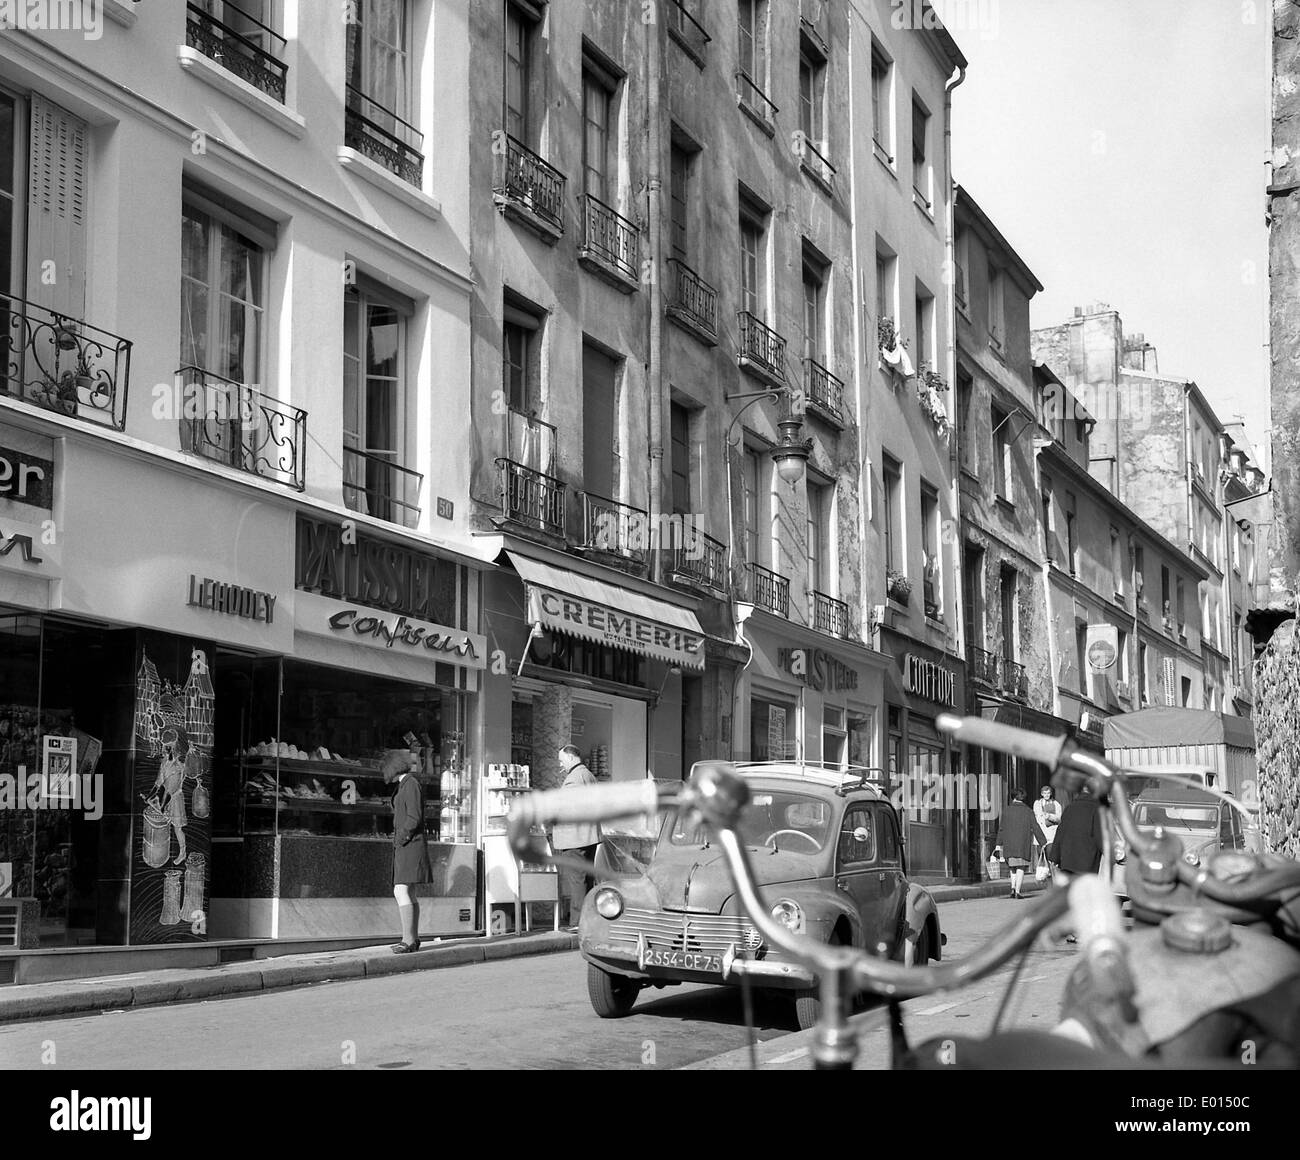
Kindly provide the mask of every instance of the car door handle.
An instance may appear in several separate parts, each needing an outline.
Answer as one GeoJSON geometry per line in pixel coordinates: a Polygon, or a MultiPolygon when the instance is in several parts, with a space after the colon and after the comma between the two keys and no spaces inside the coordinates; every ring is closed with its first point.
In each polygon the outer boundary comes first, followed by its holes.
{"type": "Polygon", "coordinates": [[[880,872],[878,877],[880,882],[885,882],[887,877],[886,872],[880,872]]]}
{"type": "Polygon", "coordinates": [[[846,878],[841,877],[836,879],[836,889],[848,891],[848,882],[846,878]]]}

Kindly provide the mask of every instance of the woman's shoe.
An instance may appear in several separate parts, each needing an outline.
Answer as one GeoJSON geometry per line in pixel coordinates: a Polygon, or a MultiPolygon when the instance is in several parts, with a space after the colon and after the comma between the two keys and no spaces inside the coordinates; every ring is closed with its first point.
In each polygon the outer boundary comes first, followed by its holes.
{"type": "Polygon", "coordinates": [[[411,953],[419,949],[419,943],[411,944],[402,942],[391,947],[393,954],[402,954],[411,953]]]}

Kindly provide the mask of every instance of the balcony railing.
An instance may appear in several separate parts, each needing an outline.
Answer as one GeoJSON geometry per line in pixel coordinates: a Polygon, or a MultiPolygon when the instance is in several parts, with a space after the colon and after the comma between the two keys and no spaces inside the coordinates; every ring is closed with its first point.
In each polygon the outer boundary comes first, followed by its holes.
{"type": "Polygon", "coordinates": [[[789,579],[754,563],[749,563],[751,602],[756,606],[774,614],[789,618],[789,579]]]}
{"type": "Polygon", "coordinates": [[[801,165],[826,186],[832,186],[836,172],[835,168],[808,135],[805,133],[800,135],[799,142],[800,159],[801,165]]]}
{"type": "Polygon", "coordinates": [[[417,188],[421,186],[423,169],[422,134],[392,111],[379,104],[355,88],[348,86],[345,128],[345,144],[390,171],[417,188]]]}
{"type": "Polygon", "coordinates": [[[813,358],[804,358],[806,403],[814,406],[838,423],[843,423],[842,404],[844,383],[813,358]]]}
{"type": "Polygon", "coordinates": [[[519,207],[551,226],[558,232],[563,233],[563,204],[567,177],[514,137],[506,135],[506,151],[502,157],[500,176],[494,191],[500,204],[519,207]]]}
{"type": "Polygon", "coordinates": [[[737,97],[742,107],[770,129],[774,128],[775,117],[779,110],[767,95],[747,73],[742,70],[735,73],[737,97]]]}
{"type": "Polygon", "coordinates": [[[593,195],[587,194],[584,198],[584,231],[583,246],[584,256],[593,256],[613,267],[626,278],[636,281],[639,275],[639,228],[593,195]]]}
{"type": "Polygon", "coordinates": [[[498,459],[497,463],[501,472],[501,487],[503,511],[507,520],[562,538],[565,534],[565,484],[560,480],[507,459],[498,459]]]}
{"type": "Polygon", "coordinates": [[[748,311],[740,311],[738,315],[740,330],[740,365],[745,367],[746,361],[776,379],[784,381],[785,339],[748,311]]]}
{"type": "Polygon", "coordinates": [[[998,664],[999,658],[995,653],[972,645],[968,647],[968,660],[970,676],[972,680],[994,688],[998,687],[998,664]]]}
{"type": "Polygon", "coordinates": [[[285,101],[287,66],[284,60],[286,42],[283,37],[226,0],[224,11],[228,21],[233,21],[239,25],[238,30],[229,23],[224,23],[198,5],[188,4],[186,39],[187,45],[198,50],[240,78],[281,103],[285,101]]]}
{"type": "Polygon", "coordinates": [[[688,1],[692,7],[698,4],[700,0],[669,0],[666,13],[670,35],[681,44],[684,49],[702,65],[704,60],[706,47],[711,39],[704,27],[688,8],[688,1]]]}
{"type": "Polygon", "coordinates": [[[689,266],[677,259],[670,259],[668,263],[672,276],[668,309],[716,339],[717,333],[717,295],[715,289],[696,274],[689,266]]]}
{"type": "Polygon", "coordinates": [[[728,587],[726,576],[726,547],[721,542],[695,529],[693,535],[687,538],[687,542],[673,547],[673,573],[684,581],[713,589],[719,592],[726,592],[728,587]]]}
{"type": "Polygon", "coordinates": [[[583,547],[620,556],[636,564],[644,564],[649,560],[649,515],[643,510],[614,500],[585,493],[583,497],[583,547]]]}
{"type": "Polygon", "coordinates": [[[1002,680],[1001,685],[1003,693],[1010,698],[1021,700],[1027,699],[1028,693],[1028,687],[1027,676],[1023,665],[1007,658],[1002,658],[1001,662],[1002,672],[1002,680]]]}
{"type": "Polygon", "coordinates": [[[812,627],[816,630],[842,639],[849,636],[851,627],[849,606],[844,602],[817,591],[811,591],[810,597],[812,627]]]}
{"type": "Polygon", "coordinates": [[[180,425],[182,449],[232,467],[302,490],[305,486],[306,412],[240,384],[193,366],[182,367],[177,373],[182,407],[180,425]]]}
{"type": "Polygon", "coordinates": [[[0,394],[64,415],[122,431],[125,425],[131,342],[108,332],[22,299],[0,295],[0,394]]]}
{"type": "Polygon", "coordinates": [[[424,476],[380,455],[345,446],[343,450],[344,504],[351,510],[410,528],[418,527],[421,510],[419,502],[424,476]]]}

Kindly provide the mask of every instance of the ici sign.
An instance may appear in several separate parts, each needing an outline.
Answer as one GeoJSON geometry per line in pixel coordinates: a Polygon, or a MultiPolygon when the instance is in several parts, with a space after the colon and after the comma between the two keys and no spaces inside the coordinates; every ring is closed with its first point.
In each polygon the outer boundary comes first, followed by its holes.
{"type": "Polygon", "coordinates": [[[910,693],[923,699],[950,707],[955,707],[955,678],[952,672],[940,665],[908,652],[903,659],[904,688],[910,693]]]}

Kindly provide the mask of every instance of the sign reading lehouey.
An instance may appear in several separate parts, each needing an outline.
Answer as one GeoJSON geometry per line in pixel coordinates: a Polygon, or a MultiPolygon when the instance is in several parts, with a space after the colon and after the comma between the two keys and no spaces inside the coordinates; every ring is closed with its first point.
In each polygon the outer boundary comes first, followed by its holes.
{"type": "Polygon", "coordinates": [[[529,584],[529,620],[565,632],[695,669],[704,668],[704,635],[594,602],[529,584]]]}
{"type": "Polygon", "coordinates": [[[242,618],[273,623],[277,597],[273,594],[190,574],[186,604],[242,618]]]}

